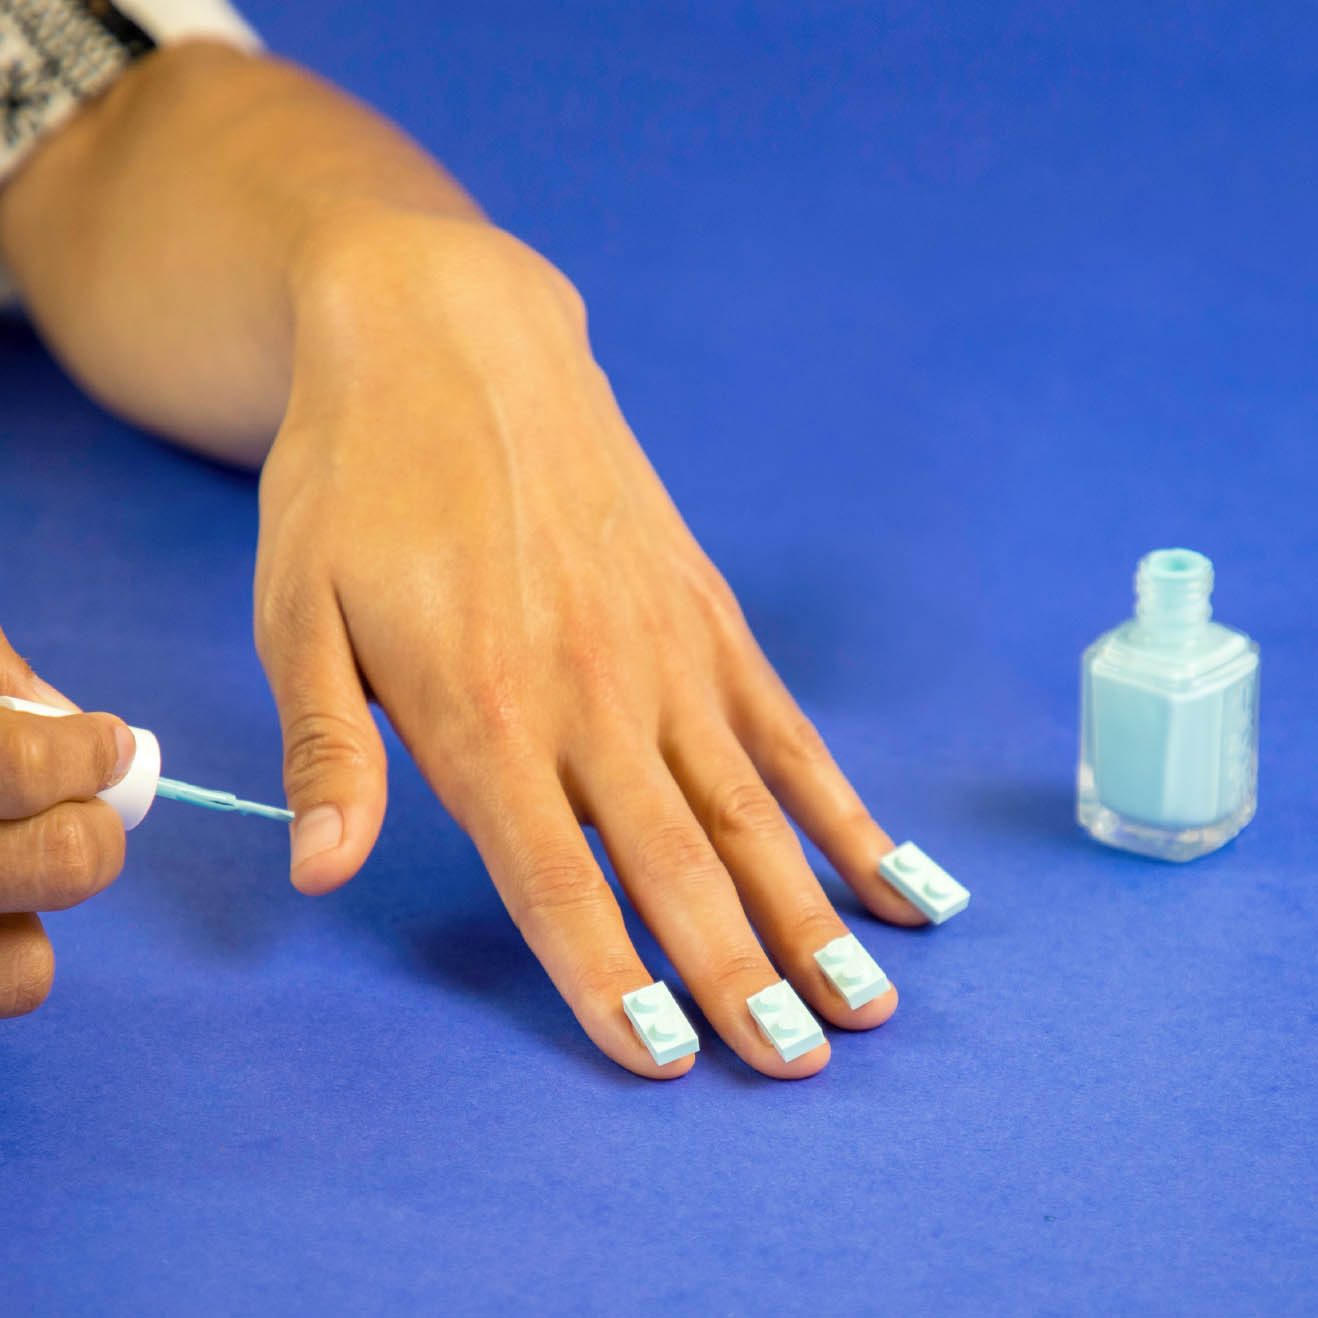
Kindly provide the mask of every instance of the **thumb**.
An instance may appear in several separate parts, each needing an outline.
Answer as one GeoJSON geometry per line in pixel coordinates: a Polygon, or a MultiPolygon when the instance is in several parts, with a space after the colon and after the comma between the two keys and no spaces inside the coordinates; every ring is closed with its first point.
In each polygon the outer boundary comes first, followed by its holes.
{"type": "Polygon", "coordinates": [[[284,743],[284,782],[288,803],[295,815],[291,828],[291,881],[300,891],[317,896],[340,886],[359,870],[377,839],[384,816],[387,791],[385,753],[358,674],[346,625],[330,582],[284,582],[258,596],[255,622],[256,644],[279,711],[284,743]]]}
{"type": "Polygon", "coordinates": [[[78,712],[78,706],[36,675],[27,661],[17,654],[4,634],[0,629],[0,695],[9,695],[30,700],[68,712],[78,712]]]}

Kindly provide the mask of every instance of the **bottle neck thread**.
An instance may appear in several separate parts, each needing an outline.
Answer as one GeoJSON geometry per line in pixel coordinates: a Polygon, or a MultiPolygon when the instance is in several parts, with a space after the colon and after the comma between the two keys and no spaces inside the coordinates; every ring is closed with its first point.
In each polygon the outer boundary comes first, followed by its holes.
{"type": "Polygon", "coordinates": [[[1143,629],[1150,635],[1170,639],[1184,638],[1203,627],[1212,616],[1211,597],[1214,581],[1213,565],[1206,556],[1189,549],[1164,549],[1151,552],[1139,561],[1135,577],[1136,615],[1143,629]]]}

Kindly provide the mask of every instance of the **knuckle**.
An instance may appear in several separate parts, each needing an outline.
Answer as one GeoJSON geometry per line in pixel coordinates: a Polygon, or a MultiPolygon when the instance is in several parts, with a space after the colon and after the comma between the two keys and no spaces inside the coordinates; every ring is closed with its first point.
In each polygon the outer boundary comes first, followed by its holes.
{"type": "MultiPolygon", "coordinates": [[[[104,716],[74,716],[81,740],[79,751],[83,762],[79,769],[80,779],[84,768],[98,786],[108,782],[117,758],[117,747],[114,736],[113,723],[104,716]]],[[[65,725],[72,732],[74,722],[65,725]]]]}
{"type": "Polygon", "coordinates": [[[6,969],[0,981],[0,1017],[14,1017],[28,1014],[41,1006],[49,995],[54,975],[54,955],[49,941],[44,936],[26,941],[22,949],[6,969]]]}
{"type": "Polygon", "coordinates": [[[23,818],[36,813],[42,808],[43,785],[49,779],[53,763],[49,739],[26,731],[21,726],[5,730],[0,740],[0,780],[7,783],[5,795],[16,817],[23,818]]]}
{"type": "Polygon", "coordinates": [[[276,573],[258,583],[254,591],[253,608],[253,633],[258,655],[268,668],[282,646],[287,645],[290,640],[310,630],[315,608],[312,594],[297,577],[276,573]]]}
{"type": "Polygon", "coordinates": [[[711,880],[722,876],[707,839],[695,827],[672,821],[661,825],[648,834],[640,844],[637,851],[638,877],[643,883],[665,883],[679,876],[685,881],[711,880]]]}
{"type": "MultiPolygon", "coordinates": [[[[118,759],[118,745],[113,724],[109,720],[97,720],[97,726],[89,751],[95,783],[98,787],[109,783],[118,759]]],[[[135,745],[134,753],[140,748],[135,745]]]]}
{"type": "Polygon", "coordinates": [[[39,839],[41,865],[47,888],[45,906],[49,909],[63,909],[84,900],[95,887],[103,871],[101,849],[94,833],[86,824],[83,811],[74,808],[56,807],[42,818],[39,839]]]}
{"type": "Polygon", "coordinates": [[[776,803],[761,783],[744,780],[738,780],[722,786],[714,793],[711,804],[711,829],[715,838],[760,836],[780,830],[784,824],[776,803]]]}
{"type": "Polygon", "coordinates": [[[636,962],[620,954],[592,956],[591,960],[578,968],[578,983],[581,991],[586,1000],[612,1010],[616,1008],[619,999],[628,988],[636,985],[636,962]]]}
{"type": "Polygon", "coordinates": [[[806,768],[817,768],[831,763],[831,755],[822,736],[812,722],[802,714],[797,713],[789,719],[778,739],[778,749],[781,757],[787,761],[806,768]]]}
{"type": "Polygon", "coordinates": [[[584,333],[588,324],[588,310],[583,296],[574,282],[558,268],[546,261],[544,271],[546,281],[556,299],[574,326],[584,333]]]}
{"type": "Polygon", "coordinates": [[[734,591],[712,561],[704,553],[697,553],[687,567],[687,582],[691,592],[708,618],[717,623],[720,631],[734,629],[740,632],[744,625],[744,616],[734,591]]]}
{"type": "Polygon", "coordinates": [[[784,922],[786,937],[791,943],[811,954],[844,933],[845,929],[840,929],[838,917],[832,910],[811,905],[791,913],[784,922]]]}
{"type": "Polygon", "coordinates": [[[870,813],[863,804],[857,802],[846,807],[842,810],[839,827],[843,832],[863,838],[879,832],[879,827],[870,813]]]}
{"type": "Polygon", "coordinates": [[[766,987],[766,973],[770,976],[769,983],[777,978],[761,956],[748,950],[727,954],[709,969],[706,979],[710,988],[719,993],[730,993],[742,998],[748,996],[747,987],[752,984],[766,987]]]}
{"type": "Polygon", "coordinates": [[[258,654],[264,661],[268,661],[270,644],[287,630],[287,622],[292,612],[292,603],[288,592],[268,585],[263,587],[259,584],[254,592],[253,613],[253,634],[258,654]]]}
{"type": "Polygon", "coordinates": [[[620,670],[617,652],[611,645],[598,639],[594,641],[581,639],[567,646],[561,656],[562,668],[566,675],[581,728],[590,736],[625,735],[633,725],[634,709],[634,690],[629,690],[620,670]]]}
{"type": "Polygon", "coordinates": [[[496,675],[483,677],[473,685],[470,697],[478,733],[487,745],[508,746],[516,742],[523,727],[523,700],[513,684],[496,675]]]}
{"type": "Polygon", "coordinates": [[[541,851],[525,863],[517,878],[513,908],[514,921],[520,929],[531,923],[551,922],[566,912],[592,905],[597,898],[587,870],[575,850],[564,848],[541,851]]]}
{"type": "Polygon", "coordinates": [[[372,758],[362,744],[362,738],[356,725],[348,719],[330,713],[316,713],[298,716],[284,730],[284,778],[286,791],[290,799],[298,798],[319,783],[327,771],[362,771],[371,768],[372,758]]]}
{"type": "Polygon", "coordinates": [[[544,256],[513,235],[503,230],[481,233],[476,239],[475,256],[510,272],[516,280],[516,287],[526,288],[525,279],[533,281],[530,287],[537,291],[543,291],[569,318],[573,324],[584,330],[586,323],[586,304],[579,290],[568,276],[544,256]]]}
{"type": "Polygon", "coordinates": [[[563,667],[582,689],[590,690],[609,689],[616,685],[617,673],[614,649],[598,630],[587,625],[572,626],[561,645],[560,656],[563,667]]]}
{"type": "Polygon", "coordinates": [[[117,877],[122,871],[126,858],[126,833],[120,818],[113,808],[100,801],[91,803],[95,811],[93,818],[97,821],[93,830],[97,845],[97,883],[102,886],[117,877]]]}
{"type": "Polygon", "coordinates": [[[699,593],[710,601],[737,607],[735,595],[723,575],[708,555],[697,547],[696,552],[691,555],[687,566],[688,580],[699,593]]]}

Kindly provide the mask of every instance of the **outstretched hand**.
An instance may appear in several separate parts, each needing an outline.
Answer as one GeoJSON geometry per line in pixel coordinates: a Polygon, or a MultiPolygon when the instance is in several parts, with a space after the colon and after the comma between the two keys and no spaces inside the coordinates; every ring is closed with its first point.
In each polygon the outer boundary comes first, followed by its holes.
{"type": "Polygon", "coordinates": [[[626,1022],[619,998],[653,979],[628,938],[619,907],[581,832],[596,827],[623,888],[713,1027],[748,1064],[775,1077],[807,1076],[828,1062],[826,1043],[788,1064],[758,1034],[745,999],[784,976],[819,1015],[844,1028],[871,1029],[896,1010],[894,989],[853,1012],[826,982],[812,953],[847,930],[809,867],[786,815],[795,819],[874,914],[901,925],[924,917],[878,878],[877,860],[892,847],[757,647],[730,590],[690,534],[627,426],[590,351],[580,298],[560,273],[517,240],[477,222],[391,213],[354,215],[307,252],[296,278],[292,400],[263,471],[254,630],[284,726],[287,795],[295,814],[292,880],[303,892],[325,893],[354,875],[375,843],[385,810],[386,764],[367,698],[377,699],[444,805],[475,841],[509,913],[588,1034],[611,1059],[644,1076],[683,1074],[691,1057],[657,1068],[626,1022]]]}

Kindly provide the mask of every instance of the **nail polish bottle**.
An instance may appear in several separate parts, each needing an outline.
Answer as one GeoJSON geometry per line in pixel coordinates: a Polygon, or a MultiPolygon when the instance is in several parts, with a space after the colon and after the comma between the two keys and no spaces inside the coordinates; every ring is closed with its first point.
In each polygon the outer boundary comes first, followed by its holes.
{"type": "Polygon", "coordinates": [[[1081,745],[1077,779],[1077,820],[1093,837],[1109,845],[1168,860],[1187,861],[1223,846],[1251,820],[1256,809],[1259,648],[1247,635],[1211,620],[1212,561],[1188,549],[1160,549],[1145,556],[1137,566],[1135,616],[1097,639],[1082,657],[1081,745]]]}

